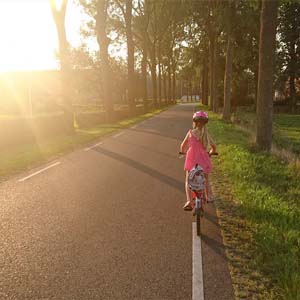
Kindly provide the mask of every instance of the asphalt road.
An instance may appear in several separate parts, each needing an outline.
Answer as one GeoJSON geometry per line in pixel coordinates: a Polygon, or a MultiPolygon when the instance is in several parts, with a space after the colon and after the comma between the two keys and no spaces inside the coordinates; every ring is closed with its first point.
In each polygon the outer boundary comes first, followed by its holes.
{"type": "MultiPolygon", "coordinates": [[[[53,162],[58,164],[21,182],[19,180],[39,171],[48,165],[29,171],[0,184],[0,299],[43,299],[168,300],[181,300],[192,299],[192,215],[181,210],[185,201],[183,161],[178,159],[179,145],[191,125],[192,105],[179,105],[132,128],[124,130],[117,135],[104,138],[99,145],[90,149],[79,149],[53,162]]],[[[203,224],[202,250],[204,287],[205,300],[222,300],[233,299],[233,292],[215,211],[213,205],[207,205],[207,212],[203,224]]]]}

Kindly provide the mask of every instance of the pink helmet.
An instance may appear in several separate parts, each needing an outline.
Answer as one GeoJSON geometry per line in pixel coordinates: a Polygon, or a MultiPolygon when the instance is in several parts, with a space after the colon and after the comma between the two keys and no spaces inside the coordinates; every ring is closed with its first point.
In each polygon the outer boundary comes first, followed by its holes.
{"type": "Polygon", "coordinates": [[[205,123],[209,122],[208,121],[208,114],[204,111],[198,111],[194,113],[193,116],[193,120],[194,122],[201,121],[206,121],[205,123]]]}

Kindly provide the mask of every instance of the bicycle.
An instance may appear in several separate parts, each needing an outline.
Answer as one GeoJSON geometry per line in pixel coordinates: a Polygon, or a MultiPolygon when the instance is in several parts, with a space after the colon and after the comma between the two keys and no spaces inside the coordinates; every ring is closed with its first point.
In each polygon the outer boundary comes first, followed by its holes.
{"type": "MultiPolygon", "coordinates": [[[[206,187],[205,183],[205,179],[202,167],[197,164],[196,164],[194,168],[193,169],[189,171],[188,178],[189,187],[191,191],[191,195],[192,199],[191,203],[193,214],[196,218],[197,237],[201,235],[201,217],[203,217],[204,213],[204,206],[207,201],[206,192],[205,187],[206,187]],[[194,180],[193,182],[193,178],[197,178],[194,180]]],[[[218,155],[218,153],[208,153],[210,157],[213,155],[218,155]]],[[[179,152],[179,156],[183,156],[187,153],[179,152]]]]}

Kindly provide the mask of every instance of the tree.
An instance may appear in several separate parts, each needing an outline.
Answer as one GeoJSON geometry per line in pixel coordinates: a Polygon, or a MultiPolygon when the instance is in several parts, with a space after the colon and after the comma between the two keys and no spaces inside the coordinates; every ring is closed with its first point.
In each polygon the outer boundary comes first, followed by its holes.
{"type": "Polygon", "coordinates": [[[126,9],[125,14],[126,32],[127,42],[128,64],[128,93],[129,105],[131,112],[134,112],[135,108],[134,89],[135,76],[134,67],[134,47],[132,31],[132,0],[126,0],[126,9]]]}
{"type": "Polygon", "coordinates": [[[215,36],[215,31],[213,23],[213,13],[212,4],[213,3],[209,2],[208,17],[208,26],[209,46],[209,72],[210,76],[209,91],[210,89],[209,96],[210,94],[209,100],[209,104],[211,111],[213,108],[213,103],[216,101],[214,100],[215,94],[214,95],[215,88],[215,80],[216,82],[215,73],[215,60],[214,62],[215,55],[214,57],[215,51],[215,45],[216,41],[215,36]]]}
{"type": "Polygon", "coordinates": [[[108,49],[109,43],[109,39],[106,32],[107,24],[107,12],[109,1],[107,0],[98,0],[96,6],[96,14],[95,18],[96,20],[96,24],[97,40],[99,45],[100,51],[100,56],[101,70],[103,81],[103,101],[106,113],[107,122],[112,119],[113,107],[111,85],[111,73],[109,61],[108,49]]]}
{"type": "Polygon", "coordinates": [[[132,27],[132,11],[133,9],[132,0],[114,0],[117,5],[121,11],[124,19],[124,23],[127,47],[127,76],[128,74],[127,81],[128,98],[129,108],[132,114],[135,112],[135,95],[134,91],[135,81],[135,72],[134,53],[135,55],[132,27]]]}
{"type": "Polygon", "coordinates": [[[257,99],[258,69],[258,63],[259,59],[258,55],[259,49],[260,13],[261,9],[258,1],[236,1],[236,6],[234,20],[238,26],[234,26],[232,34],[234,41],[233,71],[235,75],[232,79],[232,91],[231,102],[232,106],[250,104],[255,104],[257,99]]]}
{"type": "Polygon", "coordinates": [[[144,106],[144,110],[147,111],[148,109],[148,100],[147,79],[147,75],[148,53],[147,44],[148,40],[147,36],[148,34],[149,20],[149,16],[146,12],[144,3],[138,0],[138,4],[136,10],[136,14],[133,20],[133,29],[134,29],[133,33],[136,39],[136,46],[140,51],[142,56],[141,61],[141,66],[142,88],[142,97],[144,106]]]}
{"type": "Polygon", "coordinates": [[[269,0],[263,0],[262,3],[260,36],[259,53],[259,63],[258,86],[257,109],[257,120],[256,143],[258,149],[270,152],[272,141],[272,118],[273,96],[273,84],[275,60],[275,50],[276,46],[275,39],[277,23],[278,0],[267,1],[269,0]]]}
{"type": "Polygon", "coordinates": [[[154,108],[158,106],[157,97],[157,90],[158,86],[157,81],[157,37],[158,33],[157,22],[157,12],[156,1],[145,0],[144,7],[145,13],[149,19],[149,24],[147,33],[145,37],[147,41],[146,43],[148,52],[149,61],[148,61],[150,69],[152,82],[152,95],[154,108]]]}
{"type": "Polygon", "coordinates": [[[210,38],[209,40],[210,32],[210,24],[211,20],[210,11],[210,5],[209,1],[196,1],[191,3],[190,14],[192,17],[192,23],[194,23],[198,26],[195,27],[196,31],[192,33],[191,39],[197,40],[197,44],[195,45],[195,49],[200,56],[199,58],[198,65],[201,66],[201,86],[202,102],[205,106],[209,104],[210,80],[210,59],[208,59],[210,52],[209,46],[210,38]]]}
{"type": "MultiPolygon", "coordinates": [[[[175,30],[183,15],[181,9],[181,1],[175,2],[174,3],[167,0],[145,0],[143,5],[144,9],[144,15],[146,16],[148,27],[145,36],[146,44],[149,60],[149,64],[152,81],[152,88],[153,102],[155,106],[160,105],[162,98],[162,82],[166,83],[165,74],[162,74],[162,70],[167,73],[168,80],[168,89],[169,93],[168,100],[174,97],[176,80],[175,73],[176,65],[174,47],[176,37],[175,30]]],[[[166,88],[164,85],[164,91],[166,88]]]]}
{"type": "Polygon", "coordinates": [[[85,25],[85,28],[81,30],[81,33],[84,38],[89,38],[92,36],[96,36],[99,48],[97,52],[99,63],[98,65],[100,70],[101,76],[101,83],[99,80],[99,86],[102,86],[102,98],[104,107],[106,114],[106,120],[109,121],[113,119],[113,110],[114,110],[112,94],[112,80],[111,59],[108,50],[111,40],[109,36],[111,29],[109,26],[109,16],[108,11],[111,6],[110,0],[77,0],[79,4],[90,18],[85,25]]]}
{"type": "Polygon", "coordinates": [[[280,73],[286,75],[282,77],[289,82],[289,105],[292,112],[295,112],[296,104],[296,89],[295,84],[296,80],[300,77],[300,34],[300,3],[295,1],[286,1],[280,6],[279,13],[279,37],[281,53],[280,53],[283,57],[283,65],[280,69],[280,73]]]}
{"type": "Polygon", "coordinates": [[[219,78],[218,73],[218,63],[219,65],[218,58],[219,57],[218,50],[219,52],[218,45],[218,39],[221,32],[219,27],[220,23],[220,18],[222,10],[221,7],[222,3],[217,0],[212,0],[208,2],[208,31],[209,41],[210,71],[210,109],[214,111],[214,112],[218,112],[218,82],[219,78]]]}
{"type": "Polygon", "coordinates": [[[68,126],[71,131],[74,129],[74,118],[72,106],[72,98],[70,94],[71,92],[71,84],[70,75],[71,71],[69,58],[69,44],[67,40],[65,25],[65,19],[68,1],[69,0],[62,0],[61,6],[62,7],[58,8],[55,0],[50,0],[50,6],[52,14],[56,27],[58,36],[59,46],[59,56],[61,71],[61,76],[63,104],[65,116],[68,126]]]}
{"type": "Polygon", "coordinates": [[[229,1],[227,7],[227,41],[226,60],[224,80],[224,99],[223,116],[223,120],[228,121],[230,121],[231,113],[231,84],[232,75],[233,53],[233,34],[232,34],[234,22],[233,20],[234,16],[235,8],[235,4],[233,1],[229,1]]]}
{"type": "MultiPolygon", "coordinates": [[[[209,71],[207,59],[208,50],[208,46],[207,45],[204,49],[203,55],[202,58],[202,84],[201,82],[202,88],[202,102],[204,105],[208,105],[209,86],[209,71]]],[[[205,39],[205,46],[207,43],[207,39],[205,39]]]]}

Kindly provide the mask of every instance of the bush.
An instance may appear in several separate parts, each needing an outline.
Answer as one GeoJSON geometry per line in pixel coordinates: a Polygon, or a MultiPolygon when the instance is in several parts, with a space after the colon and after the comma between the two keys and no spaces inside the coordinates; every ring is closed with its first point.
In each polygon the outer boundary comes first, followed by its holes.
{"type": "Polygon", "coordinates": [[[73,124],[67,121],[67,119],[64,114],[58,114],[56,115],[30,117],[10,118],[0,119],[0,148],[1,148],[34,142],[34,141],[42,139],[49,137],[54,136],[71,133],[73,132],[73,124]]]}
{"type": "Polygon", "coordinates": [[[76,118],[75,116],[77,126],[80,128],[86,128],[95,126],[105,123],[105,117],[106,119],[105,112],[103,111],[100,111],[96,112],[83,112],[76,114],[76,118]]]}
{"type": "MultiPolygon", "coordinates": [[[[100,124],[102,124],[106,122],[106,116],[104,111],[90,111],[88,112],[81,112],[76,114],[76,122],[78,127],[81,128],[86,128],[96,126],[100,124]]],[[[113,113],[113,117],[112,121],[114,121],[114,122],[129,118],[135,116],[131,114],[129,110],[128,105],[122,105],[124,106],[119,106],[119,109],[116,109],[113,113]]],[[[140,115],[145,113],[145,109],[143,104],[138,104],[135,109],[135,115],[140,115]]],[[[149,110],[152,106],[150,103],[148,108],[149,110]]]]}

